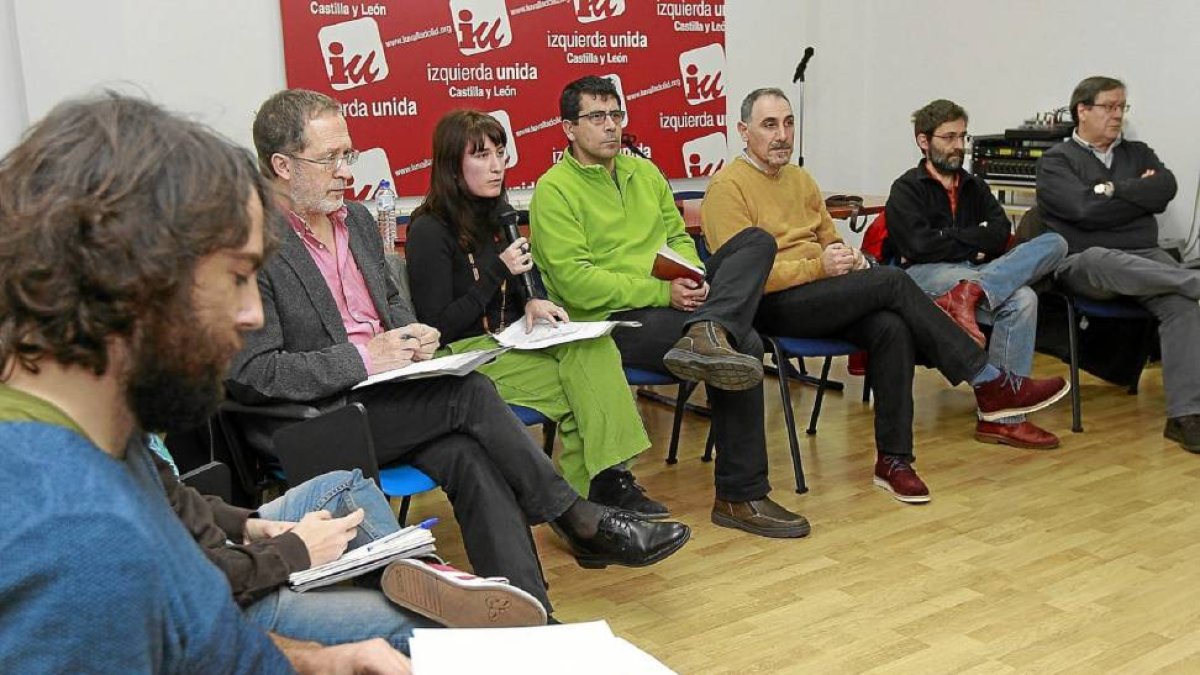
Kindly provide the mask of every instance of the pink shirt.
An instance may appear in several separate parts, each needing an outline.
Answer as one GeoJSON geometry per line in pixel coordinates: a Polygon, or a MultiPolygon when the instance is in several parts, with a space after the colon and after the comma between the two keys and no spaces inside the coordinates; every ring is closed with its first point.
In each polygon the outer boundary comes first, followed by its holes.
{"type": "Polygon", "coordinates": [[[349,232],[344,220],[348,210],[343,207],[328,216],[333,228],[334,251],[329,250],[314,234],[302,218],[293,212],[288,213],[289,221],[323,276],[336,304],[349,340],[358,350],[369,373],[372,365],[366,345],[373,337],[385,331],[360,269],[349,249],[349,232]]]}

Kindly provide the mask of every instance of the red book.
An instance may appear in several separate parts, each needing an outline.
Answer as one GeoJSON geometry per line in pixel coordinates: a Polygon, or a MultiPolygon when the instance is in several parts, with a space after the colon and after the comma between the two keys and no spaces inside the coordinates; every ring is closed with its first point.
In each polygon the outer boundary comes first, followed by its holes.
{"type": "Polygon", "coordinates": [[[657,253],[652,269],[652,275],[656,278],[666,281],[671,281],[678,278],[685,278],[693,280],[698,284],[704,284],[704,271],[689,262],[665,244],[657,253]]]}

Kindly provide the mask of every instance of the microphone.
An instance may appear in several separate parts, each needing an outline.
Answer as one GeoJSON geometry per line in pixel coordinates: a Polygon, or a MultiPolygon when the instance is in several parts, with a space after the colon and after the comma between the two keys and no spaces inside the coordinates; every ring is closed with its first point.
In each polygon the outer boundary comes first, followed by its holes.
{"type": "Polygon", "coordinates": [[[809,46],[805,50],[802,58],[795,71],[792,83],[805,81],[805,73],[809,59],[811,59],[815,52],[813,47],[809,46]]]}
{"type": "MultiPolygon", "coordinates": [[[[521,237],[518,224],[520,217],[518,212],[509,205],[505,204],[501,208],[498,217],[504,235],[509,245],[521,237]]],[[[535,287],[532,274],[528,271],[519,275],[522,290],[525,295],[526,301],[537,297],[534,290],[535,287]]]]}
{"type": "Polygon", "coordinates": [[[645,153],[637,146],[637,137],[632,134],[622,134],[620,140],[621,144],[640,158],[649,160],[645,153]]]}

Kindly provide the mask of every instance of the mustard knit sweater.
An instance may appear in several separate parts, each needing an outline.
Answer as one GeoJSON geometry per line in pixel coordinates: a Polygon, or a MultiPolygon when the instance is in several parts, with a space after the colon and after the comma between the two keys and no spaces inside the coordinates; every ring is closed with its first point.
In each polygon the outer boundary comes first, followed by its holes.
{"type": "Polygon", "coordinates": [[[713,176],[701,208],[702,227],[709,247],[714,251],[743,229],[757,226],[773,236],[779,246],[775,261],[765,286],[765,293],[773,293],[825,277],[820,257],[825,247],[841,240],[825,207],[818,185],[804,169],[795,165],[786,165],[774,176],[769,176],[741,156],[713,176]]]}

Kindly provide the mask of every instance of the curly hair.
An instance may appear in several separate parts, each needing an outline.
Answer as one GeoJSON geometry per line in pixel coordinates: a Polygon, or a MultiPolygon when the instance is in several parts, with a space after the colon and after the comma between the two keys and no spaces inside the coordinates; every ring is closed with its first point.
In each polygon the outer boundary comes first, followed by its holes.
{"type": "Polygon", "coordinates": [[[156,312],[162,317],[189,305],[178,301],[190,296],[197,260],[218,250],[241,247],[249,240],[251,220],[246,206],[253,193],[261,200],[268,220],[264,225],[264,246],[269,252],[277,242],[279,217],[251,154],[202,125],[179,117],[150,102],[107,91],[100,96],[62,103],[26,132],[20,144],[0,161],[0,379],[6,380],[17,365],[35,373],[42,358],[104,374],[109,367],[106,341],[113,337],[130,337],[141,319],[156,312]]]}

